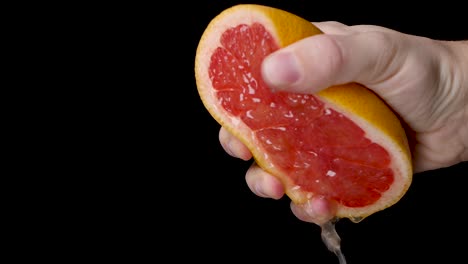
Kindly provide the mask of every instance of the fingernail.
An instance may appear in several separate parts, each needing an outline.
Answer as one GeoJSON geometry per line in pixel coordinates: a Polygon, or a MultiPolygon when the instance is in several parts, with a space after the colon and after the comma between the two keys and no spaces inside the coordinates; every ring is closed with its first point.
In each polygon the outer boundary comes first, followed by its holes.
{"type": "Polygon", "coordinates": [[[231,141],[230,141],[226,143],[225,146],[225,150],[230,156],[235,157],[235,155],[233,153],[231,145],[231,141]]]}
{"type": "Polygon", "coordinates": [[[314,221],[319,224],[322,224],[332,219],[336,213],[336,210],[334,206],[334,202],[331,201],[322,197],[314,197],[306,203],[306,205],[304,209],[307,214],[311,217],[315,219],[314,221]]]}
{"type": "Polygon", "coordinates": [[[256,184],[255,182],[255,192],[258,196],[263,197],[265,197],[266,199],[267,196],[264,192],[263,188],[261,184],[257,182],[256,184]]]}
{"type": "Polygon", "coordinates": [[[273,54],[266,58],[263,64],[263,76],[265,80],[269,84],[275,86],[271,88],[283,88],[287,86],[295,83],[300,80],[301,76],[301,72],[299,68],[299,64],[296,58],[292,53],[288,52],[279,52],[281,53],[273,54]]]}

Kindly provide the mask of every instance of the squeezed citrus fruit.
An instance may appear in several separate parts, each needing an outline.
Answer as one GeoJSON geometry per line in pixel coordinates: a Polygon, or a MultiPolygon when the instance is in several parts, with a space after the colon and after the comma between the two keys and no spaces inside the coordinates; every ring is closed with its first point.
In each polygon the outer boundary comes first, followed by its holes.
{"type": "Polygon", "coordinates": [[[300,39],[323,33],[309,21],[286,11],[261,5],[241,4],[224,10],[210,22],[200,39],[195,58],[195,72],[197,88],[202,102],[213,118],[244,143],[250,150],[259,166],[280,180],[285,187],[285,191],[294,203],[302,204],[317,196],[336,204],[336,216],[349,218],[355,221],[395,204],[409,188],[412,178],[411,157],[405,132],[397,116],[380,98],[364,86],[354,83],[330,87],[316,94],[303,94],[271,91],[261,78],[261,63],[267,55],[300,39]]]}

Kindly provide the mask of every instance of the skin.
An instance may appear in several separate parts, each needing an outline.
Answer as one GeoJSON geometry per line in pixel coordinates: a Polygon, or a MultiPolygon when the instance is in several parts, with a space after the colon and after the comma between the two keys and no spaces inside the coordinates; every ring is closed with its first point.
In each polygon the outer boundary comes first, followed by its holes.
{"type": "MultiPolygon", "coordinates": [[[[386,28],[369,25],[347,26],[337,22],[313,23],[326,34],[309,37],[277,51],[266,58],[262,65],[263,78],[272,90],[313,93],[330,86],[350,82],[358,82],[375,91],[401,116],[406,125],[412,149],[414,173],[451,166],[468,159],[468,41],[443,41],[405,34],[386,28]]],[[[281,183],[254,163],[246,172],[246,181],[252,192],[261,197],[279,199],[284,195],[284,189],[281,183]]],[[[321,224],[333,217],[333,206],[322,200],[316,199],[300,207],[291,202],[291,209],[295,216],[304,221],[321,224]]],[[[235,157],[247,160],[252,158],[250,150],[222,127],[219,133],[219,140],[225,151],[235,157]]]]}

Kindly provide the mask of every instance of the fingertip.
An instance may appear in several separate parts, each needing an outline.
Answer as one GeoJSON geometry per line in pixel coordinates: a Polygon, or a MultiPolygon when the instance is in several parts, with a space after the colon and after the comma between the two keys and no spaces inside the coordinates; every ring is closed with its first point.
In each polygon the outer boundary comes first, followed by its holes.
{"type": "Polygon", "coordinates": [[[318,225],[321,225],[329,221],[335,217],[336,211],[336,206],[333,201],[328,200],[322,197],[315,197],[303,204],[296,204],[291,201],[291,209],[294,215],[299,219],[303,221],[308,222],[314,223],[318,225]]]}
{"type": "Polygon", "coordinates": [[[278,179],[271,175],[269,175],[263,179],[263,186],[266,191],[266,192],[270,198],[277,200],[282,198],[284,194],[284,189],[282,184],[278,179]]]}
{"type": "Polygon", "coordinates": [[[250,151],[240,140],[235,137],[230,133],[223,127],[222,127],[219,132],[219,140],[223,148],[230,156],[242,159],[243,160],[248,160],[252,158],[252,155],[250,151]]]}
{"type": "Polygon", "coordinates": [[[279,90],[291,92],[308,93],[315,93],[337,83],[342,60],[340,49],[331,35],[319,34],[298,41],[272,54],[265,58],[262,64],[262,76],[267,85],[273,90],[279,90]]]}
{"type": "Polygon", "coordinates": [[[246,177],[246,181],[251,191],[255,194],[260,197],[267,198],[271,198],[277,200],[283,197],[284,193],[284,189],[282,183],[276,178],[270,174],[266,172],[255,164],[253,164],[247,172],[246,177]]]}
{"type": "Polygon", "coordinates": [[[269,86],[273,90],[283,90],[296,83],[299,82],[302,76],[301,68],[297,59],[294,54],[288,51],[280,51],[271,54],[265,58],[262,64],[262,76],[264,80],[269,86]]]}

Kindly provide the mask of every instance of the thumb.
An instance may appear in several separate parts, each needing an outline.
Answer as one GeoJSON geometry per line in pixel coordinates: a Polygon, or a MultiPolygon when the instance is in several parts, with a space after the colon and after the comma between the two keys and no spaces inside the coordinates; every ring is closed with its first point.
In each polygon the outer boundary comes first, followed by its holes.
{"type": "Polygon", "coordinates": [[[345,35],[333,35],[321,34],[303,39],[271,54],[262,63],[262,77],[272,90],[287,90],[293,92],[299,92],[314,93],[330,86],[353,82],[357,82],[367,86],[371,86],[387,79],[394,75],[402,67],[404,55],[399,47],[401,41],[397,41],[400,37],[392,37],[392,33],[373,31],[345,35]]]}

